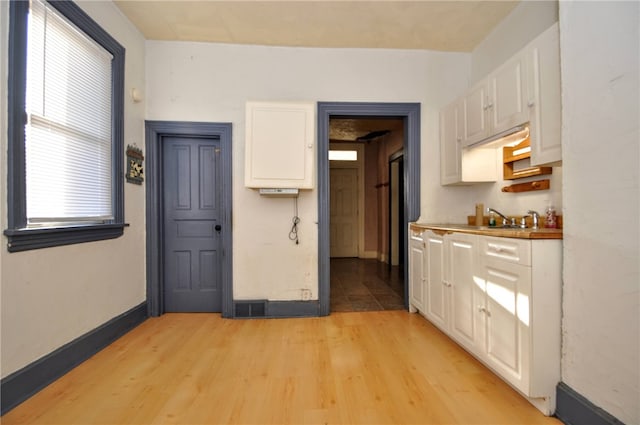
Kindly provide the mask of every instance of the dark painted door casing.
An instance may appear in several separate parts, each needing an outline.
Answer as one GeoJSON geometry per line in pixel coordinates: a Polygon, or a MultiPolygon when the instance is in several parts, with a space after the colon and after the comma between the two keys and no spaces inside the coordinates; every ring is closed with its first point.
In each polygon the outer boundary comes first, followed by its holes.
{"type": "Polygon", "coordinates": [[[213,139],[185,136],[165,137],[163,144],[163,158],[162,177],[163,181],[164,287],[164,312],[221,312],[221,269],[220,170],[220,141],[213,139]]]}

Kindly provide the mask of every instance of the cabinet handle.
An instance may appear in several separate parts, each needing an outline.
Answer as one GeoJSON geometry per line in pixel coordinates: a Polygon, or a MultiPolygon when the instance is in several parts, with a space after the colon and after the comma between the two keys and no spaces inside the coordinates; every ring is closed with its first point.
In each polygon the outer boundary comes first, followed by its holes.
{"type": "Polygon", "coordinates": [[[490,317],[491,315],[490,311],[486,309],[486,308],[482,306],[478,306],[478,310],[479,312],[484,314],[490,317]]]}
{"type": "Polygon", "coordinates": [[[489,244],[489,249],[494,250],[494,251],[499,253],[504,251],[504,249],[502,246],[494,244],[489,244]]]}
{"type": "Polygon", "coordinates": [[[527,104],[529,108],[530,107],[532,107],[536,104],[535,103],[533,100],[529,100],[527,104]]]}
{"type": "Polygon", "coordinates": [[[443,284],[447,287],[451,287],[452,285],[451,283],[447,281],[443,281],[443,284]]]}
{"type": "Polygon", "coordinates": [[[459,137],[455,140],[459,143],[463,140],[461,139],[463,138],[459,137]]]}

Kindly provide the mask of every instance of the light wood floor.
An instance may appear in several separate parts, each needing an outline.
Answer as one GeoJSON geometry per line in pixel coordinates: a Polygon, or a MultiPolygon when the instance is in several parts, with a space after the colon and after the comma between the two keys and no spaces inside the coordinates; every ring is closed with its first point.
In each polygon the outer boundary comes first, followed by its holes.
{"type": "Polygon", "coordinates": [[[561,424],[555,419],[545,417],[519,395],[432,326],[423,317],[402,311],[334,313],[326,318],[229,320],[214,314],[170,314],[150,319],[1,418],[2,424],[294,424],[561,424]]]}

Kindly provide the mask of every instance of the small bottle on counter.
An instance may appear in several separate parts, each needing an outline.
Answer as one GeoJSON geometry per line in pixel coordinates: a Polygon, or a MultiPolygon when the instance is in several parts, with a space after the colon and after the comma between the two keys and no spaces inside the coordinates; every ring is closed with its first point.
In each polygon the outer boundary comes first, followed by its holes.
{"type": "Polygon", "coordinates": [[[492,211],[489,218],[489,227],[495,227],[496,225],[496,220],[495,215],[492,211]]]}
{"type": "Polygon", "coordinates": [[[557,220],[556,211],[554,207],[555,206],[549,205],[546,210],[545,219],[545,228],[553,228],[553,229],[557,228],[557,220]]]}

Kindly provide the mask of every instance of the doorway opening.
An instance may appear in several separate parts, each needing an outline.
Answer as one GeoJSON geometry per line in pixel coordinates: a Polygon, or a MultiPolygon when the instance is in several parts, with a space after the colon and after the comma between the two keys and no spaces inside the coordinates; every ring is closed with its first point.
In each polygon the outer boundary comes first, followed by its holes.
{"type": "MultiPolygon", "coordinates": [[[[396,270],[406,270],[406,235],[408,222],[417,220],[419,210],[420,105],[415,103],[322,103],[318,103],[318,125],[319,267],[319,293],[320,315],[327,315],[331,310],[331,291],[332,265],[335,272],[349,270],[380,274],[380,268],[384,279],[392,279],[389,274],[393,256],[397,263],[396,270]],[[329,158],[328,151],[342,145],[347,148],[347,144],[360,144],[365,166],[347,165],[335,165],[329,158]],[[336,252],[336,239],[348,234],[351,241],[357,239],[357,249],[351,246],[350,251],[336,252]],[[361,134],[356,137],[339,137],[340,132],[345,130],[344,123],[354,126],[360,125],[361,134]],[[342,208],[341,212],[352,210],[357,203],[357,214],[346,214],[346,222],[336,226],[337,217],[334,208],[342,208]],[[402,168],[396,161],[392,171],[397,174],[392,179],[390,173],[389,158],[402,150],[402,168]],[[358,199],[356,204],[350,197],[344,193],[355,193],[358,199]],[[391,201],[391,185],[392,181],[395,189],[393,205],[391,201]],[[342,191],[342,195],[336,193],[336,183],[342,191]],[[392,216],[392,204],[395,209],[392,216]]],[[[401,297],[396,304],[408,306],[406,277],[401,275],[394,281],[400,288],[401,297]]]]}

